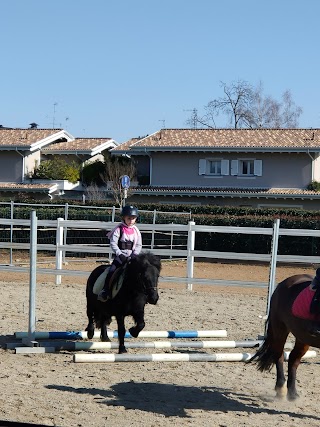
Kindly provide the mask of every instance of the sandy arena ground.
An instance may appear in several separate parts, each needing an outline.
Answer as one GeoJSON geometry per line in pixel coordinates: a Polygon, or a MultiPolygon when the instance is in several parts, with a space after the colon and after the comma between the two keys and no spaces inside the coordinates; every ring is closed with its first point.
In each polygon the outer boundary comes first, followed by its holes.
{"type": "MultiPolygon", "coordinates": [[[[73,363],[73,352],[22,355],[6,349],[6,343],[14,341],[13,336],[14,332],[28,329],[28,297],[29,293],[28,274],[0,272],[1,291],[0,358],[0,426],[10,425],[7,421],[62,427],[141,426],[147,427],[198,426],[236,427],[243,426],[320,426],[320,408],[317,395],[320,357],[305,360],[298,369],[298,390],[301,397],[296,403],[274,400],[275,369],[270,373],[259,373],[254,366],[238,362],[153,362],[119,363],[73,363]]],[[[206,286],[195,286],[193,291],[187,291],[184,285],[172,285],[160,283],[160,300],[157,305],[146,307],[146,330],[226,329],[230,340],[256,339],[264,330],[264,322],[258,317],[266,313],[267,289],[206,286]]],[[[37,275],[37,331],[82,330],[86,327],[85,277],[63,276],[61,285],[54,285],[53,276],[37,275]]],[[[257,265],[201,263],[195,265],[195,277],[268,282],[269,266],[257,265]]],[[[162,272],[163,276],[184,276],[186,271],[185,261],[166,261],[162,272]]],[[[313,266],[277,267],[277,282],[293,274],[305,272],[314,274],[313,266]]],[[[98,265],[92,260],[86,261],[70,262],[68,268],[90,271],[98,265]]],[[[252,352],[255,349],[204,350],[209,353],[252,352]]],[[[162,352],[175,354],[176,350],[138,350],[128,349],[130,353],[162,352]]],[[[54,267],[53,263],[43,260],[41,267],[54,267]]],[[[200,350],[180,350],[194,353],[200,350]]],[[[129,317],[127,325],[132,325],[129,317]]],[[[112,330],[116,327],[113,321],[112,330]]]]}

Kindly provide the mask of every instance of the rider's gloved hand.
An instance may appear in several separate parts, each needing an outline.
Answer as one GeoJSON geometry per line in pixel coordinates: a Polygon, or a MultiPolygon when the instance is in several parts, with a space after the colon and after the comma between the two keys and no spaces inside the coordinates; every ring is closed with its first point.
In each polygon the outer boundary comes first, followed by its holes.
{"type": "Polygon", "coordinates": [[[121,254],[120,253],[119,258],[123,264],[127,262],[128,258],[123,254],[121,254]]]}

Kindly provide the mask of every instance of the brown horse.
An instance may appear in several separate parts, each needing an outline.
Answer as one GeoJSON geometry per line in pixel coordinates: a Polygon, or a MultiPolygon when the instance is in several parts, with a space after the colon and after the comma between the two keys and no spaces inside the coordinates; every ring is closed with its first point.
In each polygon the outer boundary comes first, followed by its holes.
{"type": "Polygon", "coordinates": [[[261,346],[255,354],[247,363],[254,362],[260,371],[270,371],[274,364],[276,365],[276,383],[275,388],[277,397],[284,397],[286,390],[286,383],[283,364],[284,358],[284,348],[287,338],[290,332],[295,338],[295,343],[288,360],[287,399],[291,401],[295,400],[299,396],[296,389],[296,372],[302,358],[308,350],[310,346],[320,348],[320,335],[316,335],[312,334],[312,326],[314,322],[320,320],[319,316],[311,315],[309,309],[311,296],[315,294],[310,289],[310,285],[312,281],[313,277],[306,274],[302,274],[289,277],[278,284],[271,298],[269,315],[267,322],[267,333],[261,346]],[[295,313],[295,308],[302,299],[309,305],[305,315],[295,313]],[[309,294],[309,298],[304,296],[309,294]]]}

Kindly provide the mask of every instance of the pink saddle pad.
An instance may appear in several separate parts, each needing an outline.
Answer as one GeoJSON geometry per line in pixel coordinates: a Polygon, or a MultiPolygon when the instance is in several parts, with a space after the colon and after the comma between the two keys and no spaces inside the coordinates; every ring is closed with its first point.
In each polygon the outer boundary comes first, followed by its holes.
{"type": "Polygon", "coordinates": [[[297,297],[294,302],[292,308],[292,314],[297,317],[308,320],[312,320],[319,321],[320,319],[320,315],[315,315],[310,313],[310,305],[315,292],[311,290],[309,286],[307,286],[297,297]]]}

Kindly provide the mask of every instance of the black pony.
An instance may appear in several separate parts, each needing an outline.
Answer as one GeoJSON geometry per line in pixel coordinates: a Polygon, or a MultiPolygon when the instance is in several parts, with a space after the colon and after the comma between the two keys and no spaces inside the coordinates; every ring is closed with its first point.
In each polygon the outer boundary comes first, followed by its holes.
{"type": "Polygon", "coordinates": [[[124,272],[122,285],[117,293],[113,298],[106,302],[100,302],[97,298],[97,290],[94,294],[94,286],[98,277],[109,267],[105,265],[99,266],[93,270],[88,279],[86,289],[88,325],[86,329],[88,338],[92,339],[94,335],[94,325],[101,329],[101,341],[110,341],[107,334],[107,327],[111,322],[112,316],[115,316],[118,328],[119,353],[125,353],[126,349],[124,343],[125,331],[125,316],[132,316],[136,324],[128,330],[133,337],[137,337],[141,330],[145,327],[144,314],[145,303],[156,304],[159,297],[157,288],[159,275],[161,270],[161,258],[149,252],[144,252],[127,262],[124,267],[124,272]]]}

